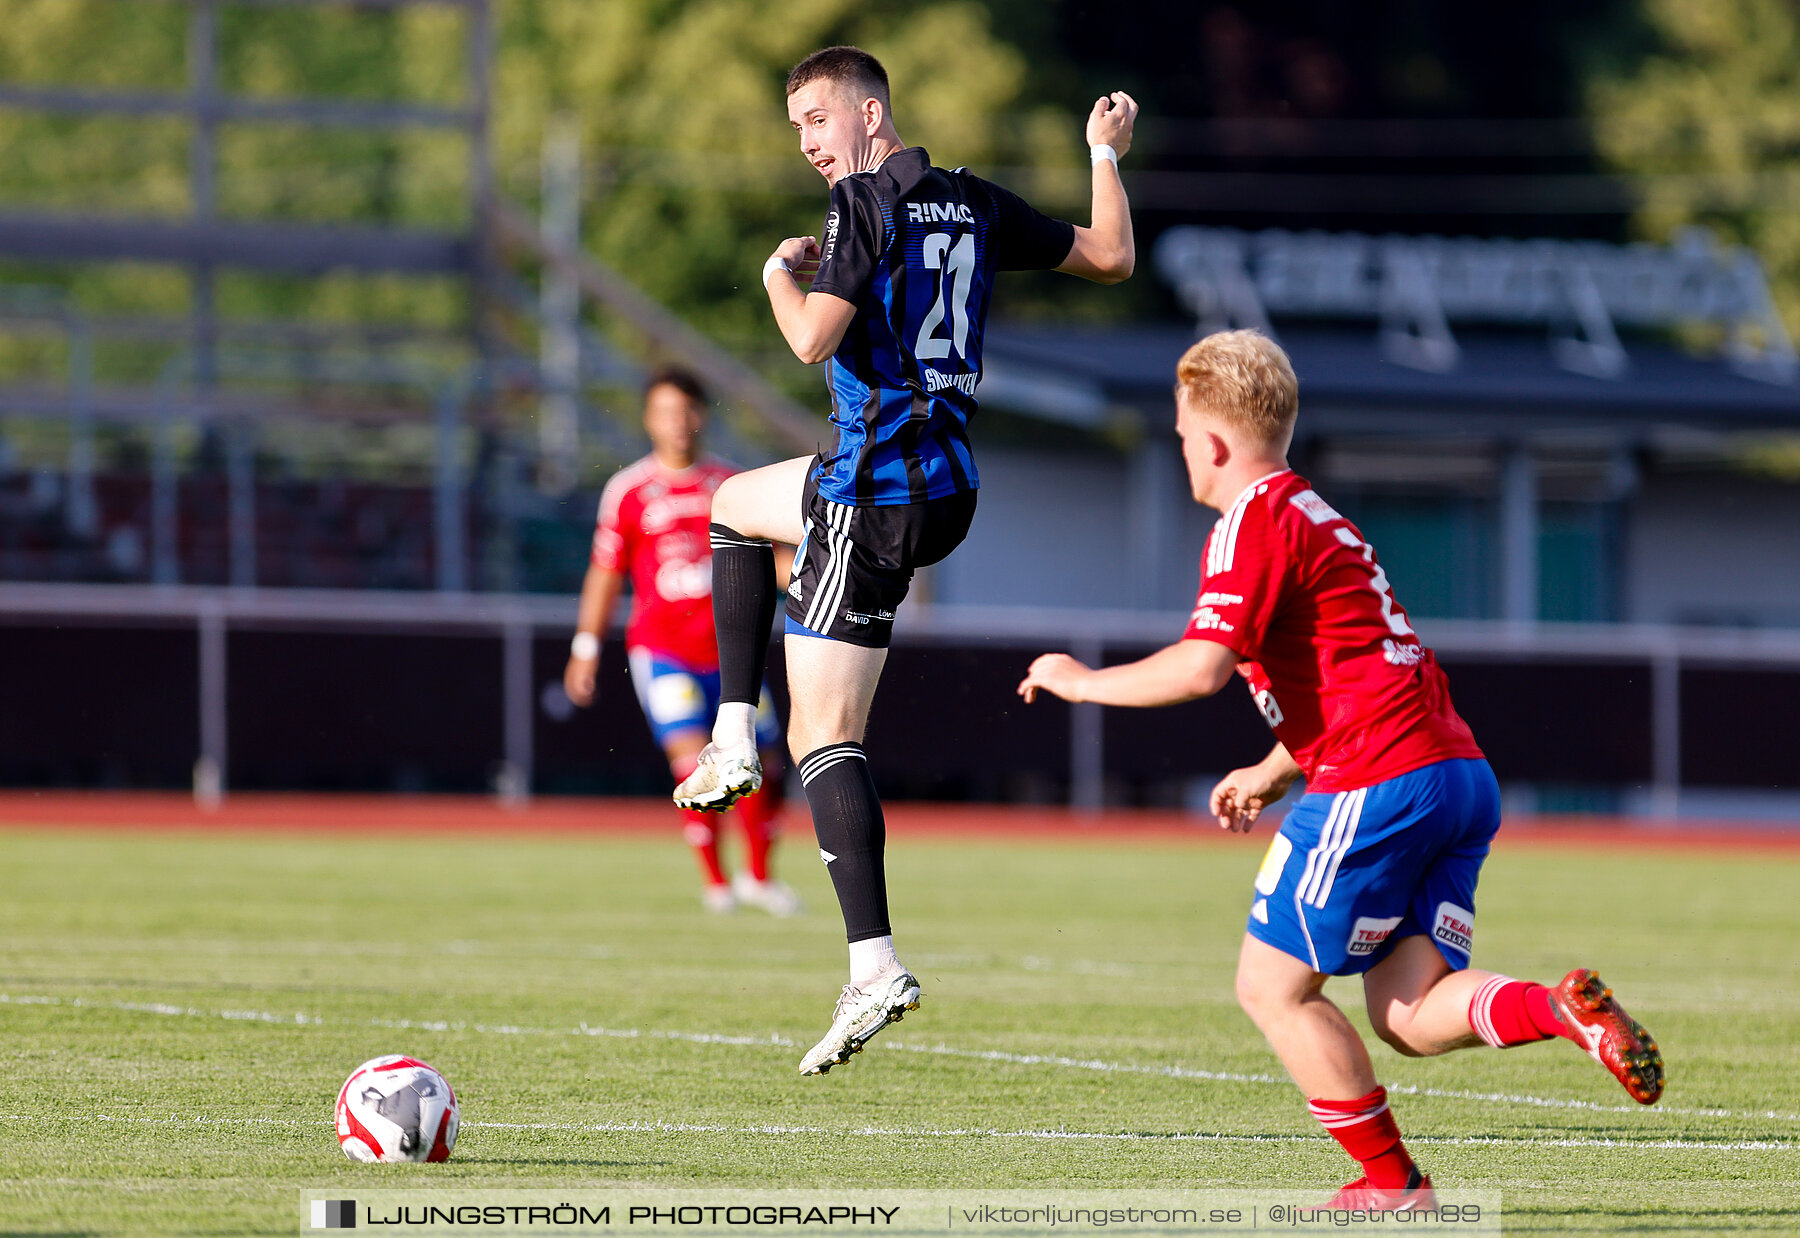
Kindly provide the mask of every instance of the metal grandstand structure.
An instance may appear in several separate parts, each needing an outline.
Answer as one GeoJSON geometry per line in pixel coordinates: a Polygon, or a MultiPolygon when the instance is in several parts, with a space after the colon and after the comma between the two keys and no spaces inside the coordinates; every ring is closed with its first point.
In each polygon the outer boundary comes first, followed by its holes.
{"type": "Polygon", "coordinates": [[[188,212],[182,219],[0,209],[0,257],[65,264],[127,261],[179,266],[191,282],[190,310],[184,319],[102,319],[82,313],[68,298],[16,287],[0,297],[0,318],[11,330],[48,331],[66,340],[69,372],[64,386],[0,384],[0,414],[68,420],[70,436],[66,514],[70,529],[89,531],[93,526],[93,433],[96,423],[135,424],[153,435],[148,578],[163,585],[179,582],[176,434],[179,427],[210,427],[225,445],[230,585],[253,588],[258,582],[255,457],[259,427],[273,420],[323,416],[315,393],[326,389],[333,414],[370,422],[423,421],[435,436],[433,557],[436,588],[458,592],[471,586],[464,494],[472,464],[468,430],[502,391],[537,392],[570,423],[537,438],[550,449],[569,453],[580,433],[623,438],[622,430],[586,397],[588,383],[634,386],[646,357],[680,361],[698,372],[764,444],[809,451],[818,438],[815,420],[761,378],[572,242],[568,203],[542,226],[526,210],[497,198],[489,144],[493,17],[491,0],[351,0],[358,9],[450,8],[462,12],[464,97],[450,105],[333,98],[270,99],[229,94],[220,85],[220,13],[227,7],[320,7],[348,0],[169,0],[187,7],[186,90],[158,93],[55,87],[0,86],[0,109],[69,116],[176,119],[189,131],[188,212]],[[465,150],[467,195],[462,226],[451,229],[225,218],[219,210],[218,151],[222,125],[274,123],[377,133],[422,128],[459,135],[465,150]],[[216,283],[227,268],[306,278],[341,272],[455,279],[469,289],[467,321],[449,332],[402,324],[347,327],[223,320],[217,310],[216,283]],[[149,386],[105,387],[94,382],[94,342],[109,337],[158,340],[178,348],[149,386]],[[378,354],[389,345],[422,339],[439,346],[446,365],[386,361],[378,354]],[[360,360],[331,352],[346,343],[367,350],[360,360]]]}

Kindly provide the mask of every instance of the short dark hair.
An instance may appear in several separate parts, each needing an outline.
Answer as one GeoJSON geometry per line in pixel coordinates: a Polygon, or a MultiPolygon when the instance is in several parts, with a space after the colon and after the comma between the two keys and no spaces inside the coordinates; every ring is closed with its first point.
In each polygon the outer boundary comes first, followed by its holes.
{"type": "Polygon", "coordinates": [[[862,98],[874,97],[891,109],[888,75],[879,61],[867,52],[853,46],[833,46],[815,52],[798,63],[788,75],[785,94],[790,97],[798,90],[817,80],[828,80],[840,85],[854,87],[863,92],[862,98]]]}
{"type": "Polygon", "coordinates": [[[644,384],[643,393],[646,400],[654,389],[660,386],[669,386],[679,391],[695,402],[703,406],[710,404],[708,393],[698,378],[692,371],[677,365],[662,365],[653,370],[644,384]]]}

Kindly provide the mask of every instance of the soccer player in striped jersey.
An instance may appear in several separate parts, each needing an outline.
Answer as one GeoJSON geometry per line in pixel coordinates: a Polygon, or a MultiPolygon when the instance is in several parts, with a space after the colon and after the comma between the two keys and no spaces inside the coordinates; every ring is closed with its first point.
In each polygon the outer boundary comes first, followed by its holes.
{"type": "Polygon", "coordinates": [[[1211,335],[1190,348],[1177,369],[1178,427],[1195,500],[1221,511],[1205,550],[1199,597],[1183,639],[1137,662],[1092,670],[1064,653],[1038,657],[1018,689],[1028,702],[1041,690],[1070,701],[1154,707],[1211,695],[1240,674],[1279,741],[1262,763],[1227,775],[1212,792],[1211,809],[1223,829],[1245,831],[1303,775],[1308,788],[1273,840],[1257,877],[1237,974],[1237,997],[1306,1095],[1312,1112],[1364,1170],[1332,1203],[1341,1207],[1432,1207],[1431,1183],[1411,1160],[1359,1034],[1321,990],[1328,976],[1362,974],[1367,1011],[1377,1035],[1407,1057],[1485,1044],[1500,1048],[1556,1038],[1569,1039],[1608,1069],[1640,1104],[1661,1095],[1664,1069],[1656,1045],[1590,969],[1576,968],[1553,988],[1471,968],[1477,876],[1499,822],[1499,794],[1493,773],[1451,702],[1446,677],[1413,629],[1370,545],[1285,462],[1297,411],[1297,380],[1282,349],[1255,331],[1211,335]]]}
{"type": "Polygon", "coordinates": [[[896,957],[885,891],[883,817],[861,741],[897,611],[915,570],[943,559],[964,539],[974,513],[979,478],[969,444],[988,308],[997,272],[1053,268],[1107,284],[1126,278],[1136,263],[1130,216],[1116,161],[1129,147],[1137,105],[1122,92],[1098,100],[1086,122],[1092,162],[1091,227],[1046,218],[1006,189],[964,171],[936,168],[925,150],[904,145],[891,115],[887,74],[875,59],[857,48],[835,46],[808,56],[788,76],[787,109],[803,154],[831,187],[822,236],[790,238],[775,250],[762,274],[777,325],[799,360],[825,364],[836,443],[830,450],[739,475],[720,488],[713,505],[714,601],[724,683],[712,741],[675,799],[685,807],[723,807],[761,783],[752,728],[753,702],[778,599],[768,540],[800,542],[786,605],[786,656],[792,704],[789,736],[850,942],[850,975],[825,1036],[799,1063],[802,1074],[824,1074],[919,1001],[919,985],[896,957]]]}
{"type": "MultiPolygon", "coordinates": [[[[711,554],[707,530],[712,495],[737,470],[700,450],[707,404],[706,392],[693,374],[673,366],[654,371],[646,385],[643,422],[653,450],[612,477],[603,492],[564,685],[571,702],[586,708],[594,699],[601,640],[628,579],[634,595],[626,639],[631,678],[643,712],[677,782],[692,773],[718,703],[719,674],[711,605],[711,554]]],[[[779,831],[780,791],[772,785],[740,801],[732,815],[741,825],[745,843],[744,863],[734,880],[728,882],[720,859],[716,818],[697,811],[684,811],[684,833],[703,875],[703,906],[718,913],[749,905],[781,917],[797,913],[801,903],[790,887],[769,875],[769,858],[779,831]]],[[[756,728],[759,745],[775,760],[780,736],[771,700],[760,682],[756,728]]]]}

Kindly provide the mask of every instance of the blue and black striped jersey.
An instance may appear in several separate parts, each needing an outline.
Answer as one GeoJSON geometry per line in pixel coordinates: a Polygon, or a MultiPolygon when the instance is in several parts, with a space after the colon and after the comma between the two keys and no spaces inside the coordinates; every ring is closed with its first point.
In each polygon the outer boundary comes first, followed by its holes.
{"type": "Polygon", "coordinates": [[[976,411],[984,329],[996,271],[1056,268],[1067,258],[1074,240],[1073,225],[1041,215],[1012,192],[965,172],[935,168],[921,147],[892,154],[873,172],[846,175],[833,186],[813,290],[852,302],[858,309],[827,369],[837,443],[820,465],[819,492],[834,501],[853,506],[881,506],[917,502],[975,490],[980,483],[968,440],[968,423],[976,411]]]}

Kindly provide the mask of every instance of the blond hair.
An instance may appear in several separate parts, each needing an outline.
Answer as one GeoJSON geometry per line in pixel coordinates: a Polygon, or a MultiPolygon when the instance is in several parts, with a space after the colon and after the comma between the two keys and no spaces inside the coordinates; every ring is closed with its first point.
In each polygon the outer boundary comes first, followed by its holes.
{"type": "Polygon", "coordinates": [[[1185,399],[1188,407],[1215,417],[1260,444],[1285,447],[1292,434],[1298,407],[1297,379],[1287,354],[1273,341],[1256,330],[1242,329],[1210,334],[1192,345],[1178,362],[1175,392],[1178,403],[1185,399]]]}

